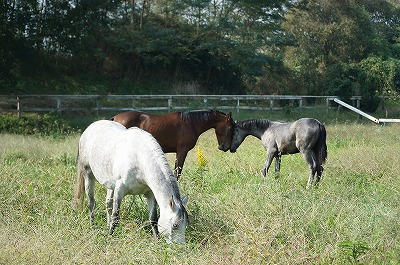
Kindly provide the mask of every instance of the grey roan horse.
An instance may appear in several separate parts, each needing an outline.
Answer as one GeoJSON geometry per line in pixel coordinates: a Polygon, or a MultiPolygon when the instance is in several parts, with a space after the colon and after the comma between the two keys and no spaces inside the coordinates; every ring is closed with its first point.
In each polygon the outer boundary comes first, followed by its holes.
{"type": "Polygon", "coordinates": [[[326,134],[325,126],[315,119],[309,118],[303,118],[291,123],[285,123],[273,121],[256,119],[237,122],[235,126],[230,152],[235,152],[239,146],[249,134],[261,140],[267,152],[265,166],[262,172],[265,178],[274,157],[275,159],[275,171],[280,172],[281,155],[290,154],[301,153],[308,164],[311,172],[308,181],[307,188],[313,184],[315,173],[318,173],[314,185],[316,186],[320,180],[323,170],[322,164],[326,161],[327,157],[326,134]]]}

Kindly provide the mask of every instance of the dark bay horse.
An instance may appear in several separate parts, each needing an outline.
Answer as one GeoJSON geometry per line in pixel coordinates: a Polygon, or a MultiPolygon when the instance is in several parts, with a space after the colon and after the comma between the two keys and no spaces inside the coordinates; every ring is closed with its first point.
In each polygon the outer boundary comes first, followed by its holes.
{"type": "Polygon", "coordinates": [[[266,120],[258,120],[258,119],[242,121],[235,124],[234,134],[232,139],[231,152],[235,152],[239,146],[249,134],[261,140],[263,145],[267,152],[265,166],[262,172],[265,178],[274,157],[275,159],[275,171],[280,172],[281,155],[301,153],[308,164],[311,172],[308,181],[307,188],[313,184],[315,173],[318,173],[314,185],[316,186],[320,180],[323,170],[322,164],[326,161],[327,157],[326,134],[325,126],[315,119],[309,118],[303,118],[294,122],[288,123],[284,123],[266,120]]]}
{"type": "Polygon", "coordinates": [[[202,110],[196,111],[178,112],[161,115],[153,114],[137,111],[129,111],[118,114],[111,119],[123,125],[128,128],[135,126],[151,133],[161,146],[164,153],[176,153],[175,172],[177,178],[179,179],[187,154],[196,144],[198,137],[204,132],[214,127],[218,143],[219,149],[225,152],[230,149],[234,124],[230,112],[228,115],[222,112],[214,110],[202,110]]]}

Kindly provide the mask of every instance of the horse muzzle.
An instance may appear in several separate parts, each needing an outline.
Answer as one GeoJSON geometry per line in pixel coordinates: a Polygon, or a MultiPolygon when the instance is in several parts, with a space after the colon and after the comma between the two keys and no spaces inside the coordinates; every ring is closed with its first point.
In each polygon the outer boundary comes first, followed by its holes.
{"type": "Polygon", "coordinates": [[[223,145],[219,145],[218,149],[219,147],[219,150],[226,152],[231,148],[228,147],[223,145]]]}

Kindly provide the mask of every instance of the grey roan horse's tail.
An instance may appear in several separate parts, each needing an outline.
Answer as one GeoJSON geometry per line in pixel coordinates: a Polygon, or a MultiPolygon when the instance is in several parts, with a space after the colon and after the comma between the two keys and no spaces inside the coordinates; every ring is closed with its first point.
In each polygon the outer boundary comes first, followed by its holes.
{"type": "Polygon", "coordinates": [[[319,128],[320,130],[317,142],[315,152],[316,150],[317,161],[317,165],[320,166],[327,160],[327,154],[326,135],[326,130],[324,125],[320,123],[319,128]]]}

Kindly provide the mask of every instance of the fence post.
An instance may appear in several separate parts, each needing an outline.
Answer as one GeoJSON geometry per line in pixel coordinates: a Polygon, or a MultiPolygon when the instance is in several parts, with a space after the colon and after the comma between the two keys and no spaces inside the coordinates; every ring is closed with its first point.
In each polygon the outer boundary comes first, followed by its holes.
{"type": "Polygon", "coordinates": [[[60,98],[58,97],[56,98],[57,102],[57,114],[61,114],[62,102],[60,98]]]}
{"type": "Polygon", "coordinates": [[[172,108],[172,97],[169,97],[168,100],[168,109],[171,110],[172,108]]]}
{"type": "Polygon", "coordinates": [[[239,113],[240,109],[240,100],[241,99],[237,98],[237,113],[239,113]]]}
{"type": "Polygon", "coordinates": [[[20,103],[20,99],[17,95],[17,116],[19,120],[21,117],[21,108],[20,103]]]}
{"type": "Polygon", "coordinates": [[[99,101],[99,97],[96,97],[96,115],[99,115],[99,109],[100,105],[99,101]]]}

